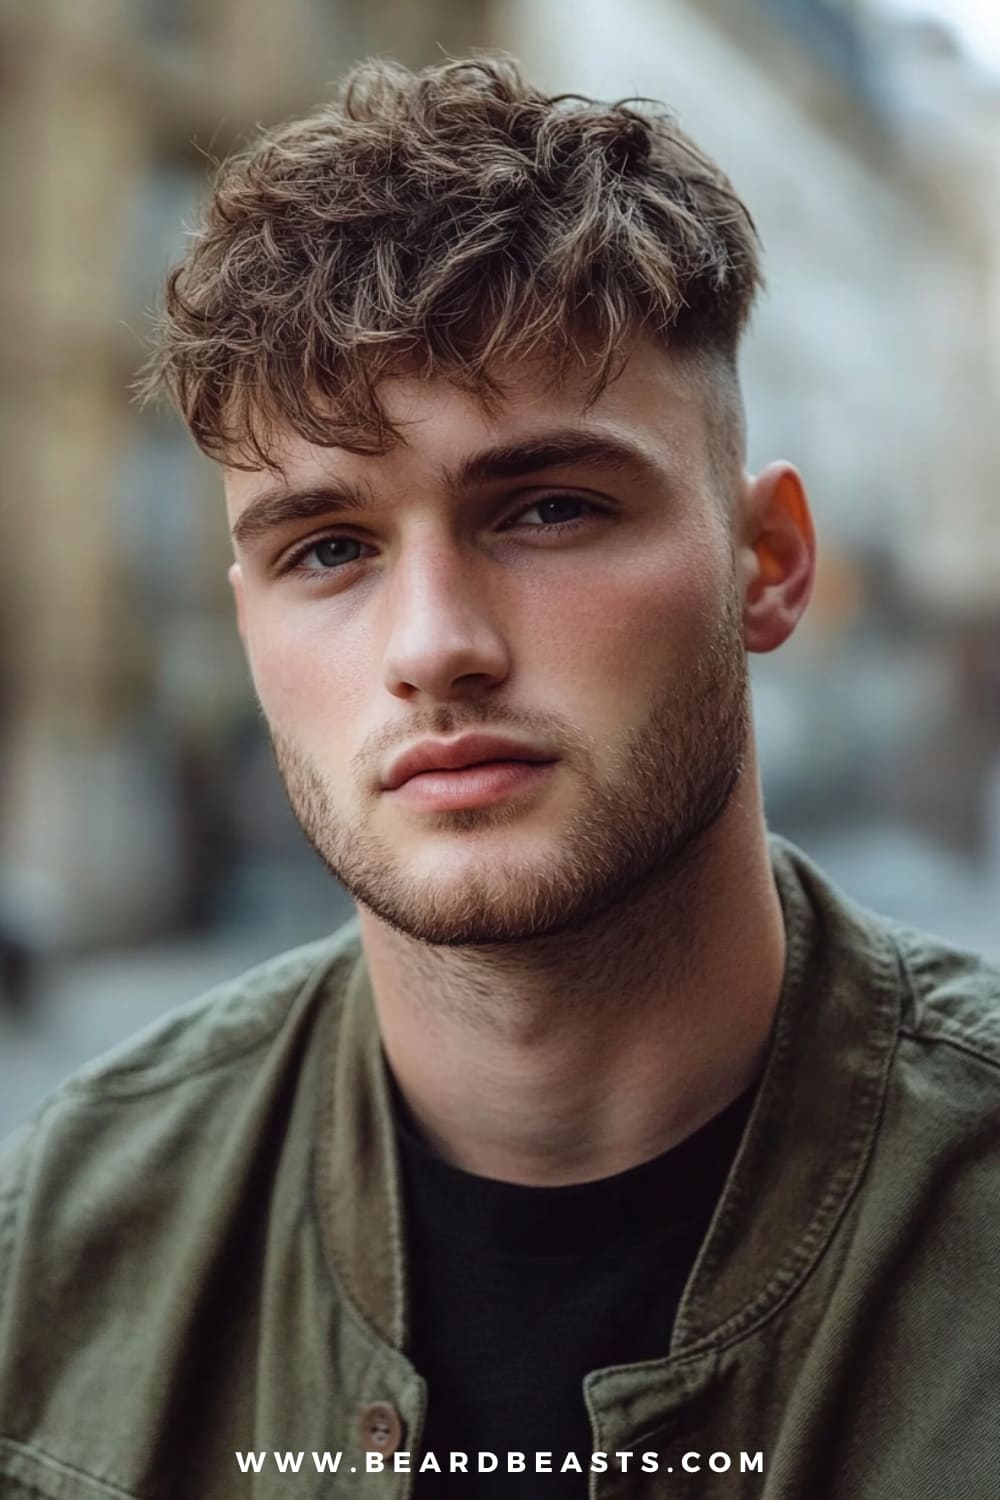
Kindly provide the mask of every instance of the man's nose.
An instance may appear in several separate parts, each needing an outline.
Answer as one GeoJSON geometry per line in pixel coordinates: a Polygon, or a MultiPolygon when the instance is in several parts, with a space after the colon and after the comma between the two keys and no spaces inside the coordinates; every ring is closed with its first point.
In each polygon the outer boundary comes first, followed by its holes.
{"type": "Polygon", "coordinates": [[[427,536],[411,546],[408,553],[397,561],[387,591],[387,630],[383,661],[385,686],[396,696],[409,697],[416,693],[440,701],[471,689],[486,690],[504,680],[510,669],[509,646],[501,626],[497,595],[498,565],[453,540],[427,536]]]}

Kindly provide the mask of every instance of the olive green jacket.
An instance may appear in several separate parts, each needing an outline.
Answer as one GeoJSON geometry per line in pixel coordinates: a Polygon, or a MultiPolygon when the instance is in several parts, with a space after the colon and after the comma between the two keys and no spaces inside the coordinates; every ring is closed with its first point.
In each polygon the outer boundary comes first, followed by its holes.
{"type": "MultiPolygon", "coordinates": [[[[0,1495],[3,1500],[211,1500],[410,1495],[420,1445],[426,1407],[435,1397],[407,1357],[406,1238],[384,1065],[356,918],[331,938],[277,958],[173,1015],[67,1082],[8,1147],[0,1165],[0,1495]],[[365,1449],[388,1453],[382,1473],[365,1473],[365,1449]],[[241,1472],[248,1452],[260,1458],[260,1473],[241,1472]]],[[[671,1345],[660,1360],[591,1372],[583,1385],[596,1453],[635,1453],[589,1478],[593,1499],[996,1500],[1000,1489],[1000,1312],[998,1181],[1000,1106],[1000,974],[970,955],[856,907],[789,843],[772,837],[772,856],[789,939],[786,974],[763,1080],[740,1148],[679,1308],[671,1345]],[[655,1454],[657,1472],[640,1470],[638,1454],[655,1454]],[[741,1453],[763,1457],[741,1473],[741,1453]]]]}

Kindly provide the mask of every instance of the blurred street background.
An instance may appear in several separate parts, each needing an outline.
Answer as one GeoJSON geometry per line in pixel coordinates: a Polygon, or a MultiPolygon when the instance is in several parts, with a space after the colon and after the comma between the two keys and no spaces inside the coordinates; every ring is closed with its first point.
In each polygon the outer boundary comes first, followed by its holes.
{"type": "Polygon", "coordinates": [[[279,785],[236,635],[224,576],[229,557],[219,475],[168,414],[137,411],[128,398],[164,273],[181,252],[210,168],[255,129],[316,106],[354,58],[378,52],[415,66],[480,46],[508,49],[540,86],[610,98],[636,94],[664,100],[729,173],[751,208],[764,241],[769,288],[744,351],[752,468],[786,456],[805,474],[820,536],[820,581],[804,626],[780,653],[750,659],[770,825],[797,841],[858,899],[1000,959],[1000,7],[983,0],[286,0],[0,0],[0,192],[5,230],[0,243],[0,441],[5,545],[0,553],[0,1135],[78,1063],[261,957],[339,926],[352,909],[299,836],[279,785]]]}

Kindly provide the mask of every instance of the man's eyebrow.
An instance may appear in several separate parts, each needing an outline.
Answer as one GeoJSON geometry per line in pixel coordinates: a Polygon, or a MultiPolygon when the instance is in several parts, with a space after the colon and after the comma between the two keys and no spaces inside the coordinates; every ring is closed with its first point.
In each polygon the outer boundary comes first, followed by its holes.
{"type": "MultiPolygon", "coordinates": [[[[653,460],[640,448],[616,436],[584,434],[573,428],[542,434],[525,441],[493,446],[444,471],[441,483],[450,494],[493,481],[522,477],[556,467],[588,464],[610,469],[629,468],[651,474],[655,467],[653,460]]],[[[371,507],[372,497],[364,490],[337,480],[326,480],[299,489],[280,486],[255,497],[233,523],[232,540],[245,546],[277,526],[316,518],[335,511],[352,512],[371,507]]]]}
{"type": "Polygon", "coordinates": [[[462,462],[456,469],[446,471],[445,482],[449,489],[460,490],[494,480],[520,477],[552,467],[580,464],[589,464],[614,469],[629,467],[649,471],[654,464],[639,446],[614,436],[583,433],[575,429],[566,429],[539,435],[526,441],[495,446],[462,462]]]}
{"type": "Polygon", "coordinates": [[[363,491],[339,481],[326,480],[302,489],[279,486],[255,497],[238,516],[232,527],[232,538],[238,544],[247,545],[276,527],[298,521],[315,519],[335,511],[356,511],[371,505],[370,497],[363,491]]]}

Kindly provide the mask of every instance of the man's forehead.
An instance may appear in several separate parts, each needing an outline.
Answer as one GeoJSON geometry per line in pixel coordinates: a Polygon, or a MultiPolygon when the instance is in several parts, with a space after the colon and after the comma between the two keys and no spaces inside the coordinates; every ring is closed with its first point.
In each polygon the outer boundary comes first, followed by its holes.
{"type": "Polygon", "coordinates": [[[690,367],[658,351],[640,347],[595,400],[582,375],[556,379],[551,369],[526,366],[499,371],[499,394],[486,395],[457,386],[443,377],[393,376],[379,393],[396,434],[375,453],[313,443],[288,428],[274,424],[269,445],[273,467],[250,471],[224,466],[227,501],[235,513],[261,493],[276,486],[299,486],[338,476],[360,490],[373,489],[400,473],[453,488],[514,475],[528,466],[534,448],[540,464],[553,465],[562,449],[566,461],[645,462],[653,465],[664,458],[665,439],[674,449],[685,437],[699,389],[690,367]]]}

